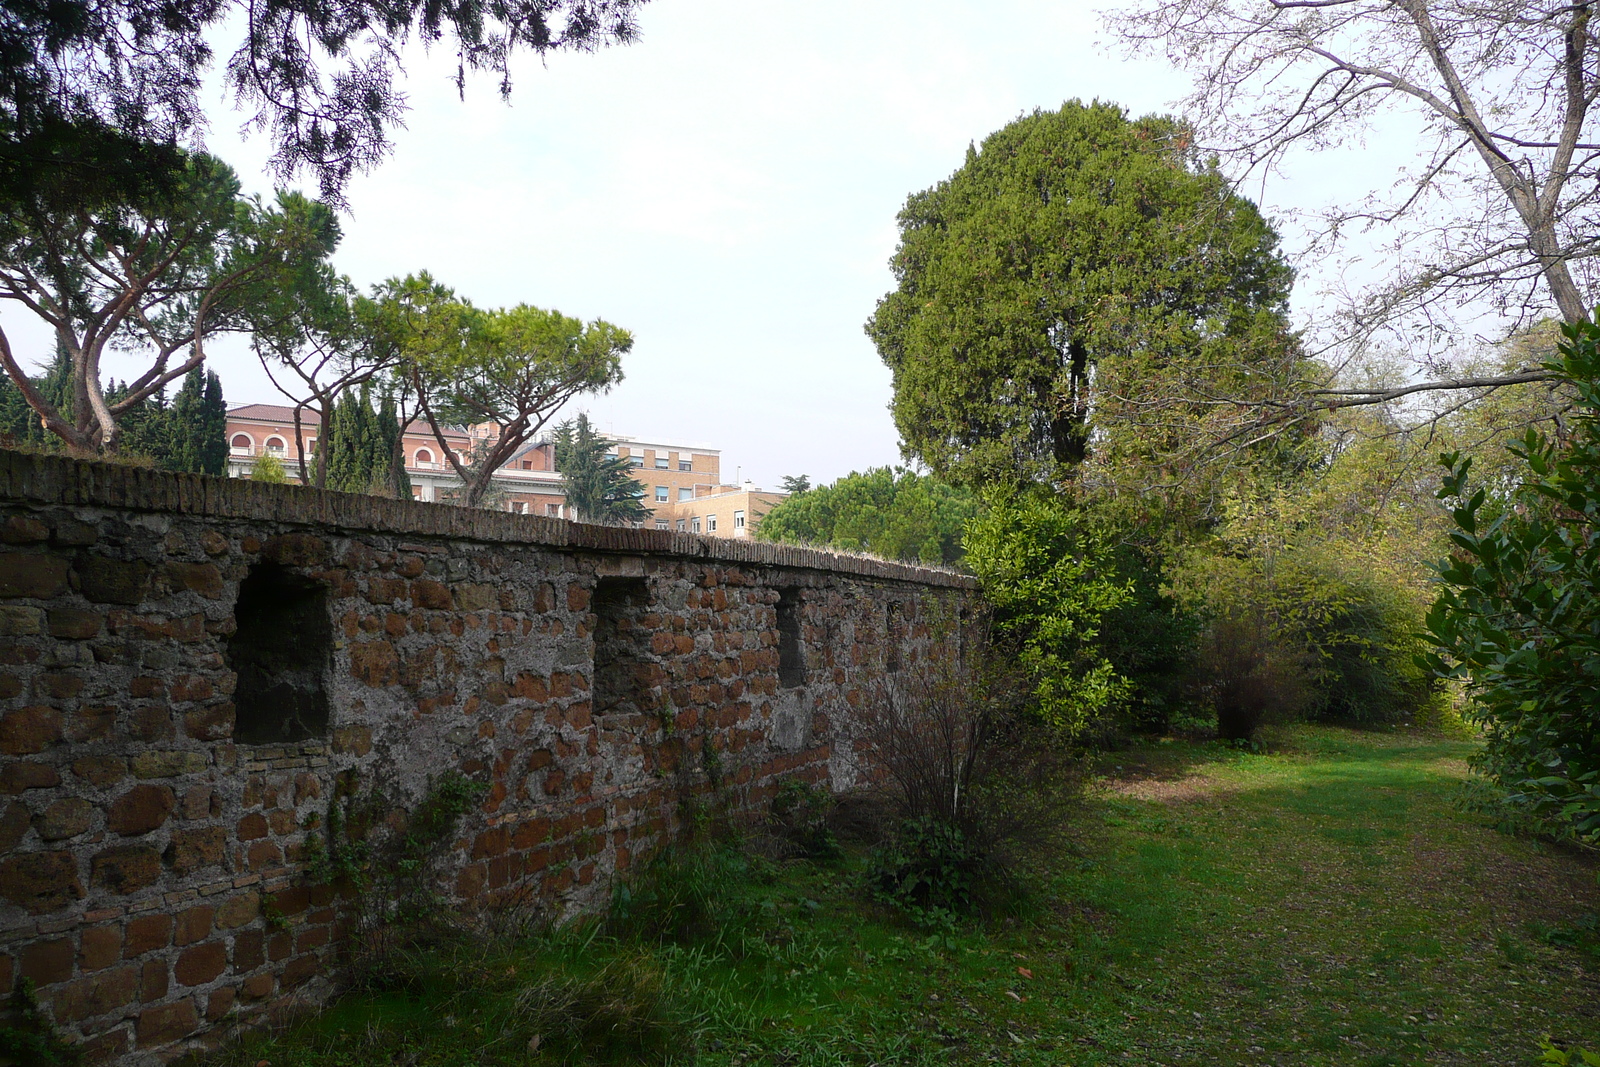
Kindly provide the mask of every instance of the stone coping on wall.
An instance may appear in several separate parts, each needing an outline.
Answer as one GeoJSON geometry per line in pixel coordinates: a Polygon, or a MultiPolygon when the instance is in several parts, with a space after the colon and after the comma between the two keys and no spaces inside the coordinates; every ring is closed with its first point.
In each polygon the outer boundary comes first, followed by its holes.
{"type": "Polygon", "coordinates": [[[267,521],[460,540],[542,545],[560,549],[659,556],[815,570],[935,586],[976,589],[976,579],[958,572],[782,544],[646,529],[600,526],[559,519],[212,476],[162,471],[143,467],[0,449],[0,499],[49,505],[94,506],[231,519],[267,521]]]}

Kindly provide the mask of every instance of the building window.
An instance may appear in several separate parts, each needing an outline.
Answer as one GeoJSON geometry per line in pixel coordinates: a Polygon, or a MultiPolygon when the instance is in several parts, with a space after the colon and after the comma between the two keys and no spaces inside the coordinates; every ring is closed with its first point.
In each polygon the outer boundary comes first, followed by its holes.
{"type": "Polygon", "coordinates": [[[668,469],[669,464],[668,455],[661,453],[657,453],[654,458],[654,467],[657,469],[668,469]]]}
{"type": "Polygon", "coordinates": [[[735,510],[733,516],[734,526],[735,530],[741,530],[745,528],[745,512],[742,510],[735,510]]]}
{"type": "Polygon", "coordinates": [[[699,516],[695,516],[690,519],[691,525],[691,532],[697,534],[701,532],[701,519],[699,516]]]}
{"type": "Polygon", "coordinates": [[[560,517],[561,513],[561,505],[557,504],[546,504],[546,515],[553,517],[560,517]]]}
{"type": "Polygon", "coordinates": [[[717,531],[717,518],[715,514],[706,515],[706,531],[709,533],[717,531]]]}
{"type": "Polygon", "coordinates": [[[231,440],[231,449],[236,454],[251,454],[253,447],[253,441],[248,435],[241,433],[234,435],[231,440]]]}
{"type": "Polygon", "coordinates": [[[669,521],[665,519],[655,519],[655,529],[660,530],[667,530],[671,527],[669,521]]]}
{"type": "Polygon", "coordinates": [[[676,520],[676,528],[677,532],[684,532],[686,528],[686,520],[679,518],[681,519],[676,520]]]}
{"type": "Polygon", "coordinates": [[[680,502],[692,500],[694,496],[694,489],[691,487],[680,487],[678,490],[678,501],[680,502]]]}
{"type": "Polygon", "coordinates": [[[680,458],[678,465],[678,469],[681,471],[692,471],[692,458],[680,458]]]}
{"type": "Polygon", "coordinates": [[[655,502],[662,503],[668,502],[669,496],[669,487],[659,485],[655,487],[655,502]]]}
{"type": "Polygon", "coordinates": [[[431,466],[433,459],[431,451],[427,449],[418,449],[415,455],[415,463],[420,468],[431,466]]]}
{"type": "Polygon", "coordinates": [[[275,456],[282,456],[285,451],[285,442],[280,438],[275,436],[268,438],[265,444],[265,450],[267,454],[275,456]]]}
{"type": "Polygon", "coordinates": [[[631,467],[638,468],[642,468],[644,465],[644,457],[641,455],[629,455],[629,462],[631,467]]]}
{"type": "Polygon", "coordinates": [[[306,451],[308,455],[315,455],[317,443],[317,438],[312,437],[307,439],[306,444],[306,451]]]}

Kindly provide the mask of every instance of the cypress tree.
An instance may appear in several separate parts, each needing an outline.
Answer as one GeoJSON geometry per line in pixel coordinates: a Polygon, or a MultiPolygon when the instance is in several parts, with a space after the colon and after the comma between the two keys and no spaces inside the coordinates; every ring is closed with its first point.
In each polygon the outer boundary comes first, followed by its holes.
{"type": "Polygon", "coordinates": [[[203,473],[221,476],[226,473],[229,448],[227,437],[227,410],[220,379],[216,373],[208,370],[205,376],[205,386],[201,409],[200,424],[201,428],[198,470],[203,473]]]}
{"type": "Polygon", "coordinates": [[[402,436],[402,429],[399,424],[393,397],[385,394],[377,420],[382,442],[382,454],[383,470],[387,485],[397,499],[410,499],[412,490],[408,475],[405,469],[402,453],[397,462],[396,447],[402,436]]]}
{"type": "Polygon", "coordinates": [[[203,415],[204,372],[198,367],[188,373],[171,406],[168,416],[169,432],[164,447],[156,457],[163,467],[175,471],[198,472],[202,470],[201,452],[204,432],[203,415]]]}

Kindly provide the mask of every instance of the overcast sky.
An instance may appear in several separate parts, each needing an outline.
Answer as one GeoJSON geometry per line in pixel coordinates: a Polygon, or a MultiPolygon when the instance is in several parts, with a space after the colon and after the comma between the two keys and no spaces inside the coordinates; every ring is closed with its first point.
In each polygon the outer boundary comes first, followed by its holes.
{"type": "MultiPolygon", "coordinates": [[[[908,195],[951,174],[968,146],[1021,114],[1073,98],[1114,100],[1136,113],[1168,109],[1188,80],[1163,64],[1129,62],[1106,40],[1091,6],[1078,2],[890,0],[655,0],[642,8],[642,39],[628,47],[519,63],[510,105],[502,104],[491,78],[469,82],[464,104],[455,94],[452,56],[410,54],[405,88],[413,109],[387,163],[354,181],[337,266],[361,285],[424,269],[483,307],[526,302],[624,326],[637,338],[618,389],[582,403],[609,432],[704,444],[722,449],[724,470],[772,487],[781,475],[805,473],[820,481],[901,458],[887,406],[890,380],[861,326],[892,282],[886,265],[895,243],[894,216],[908,195]]],[[[268,192],[265,141],[238,136],[239,115],[216,102],[207,147],[237,168],[249,191],[268,192]]],[[[230,404],[278,399],[242,347],[219,346],[213,356],[230,404]]],[[[1333,186],[1327,166],[1303,177],[1297,196],[1314,198],[1333,186]]]]}

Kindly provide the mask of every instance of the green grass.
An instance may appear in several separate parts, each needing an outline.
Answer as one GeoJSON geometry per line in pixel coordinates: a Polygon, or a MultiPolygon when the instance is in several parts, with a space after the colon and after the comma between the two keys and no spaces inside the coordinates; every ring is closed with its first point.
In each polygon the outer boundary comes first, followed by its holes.
{"type": "Polygon", "coordinates": [[[856,860],[776,865],[715,853],[664,882],[680,891],[673,921],[652,926],[646,904],[626,936],[610,936],[591,923],[485,949],[438,949],[400,961],[380,989],[348,995],[329,1011],[271,1039],[254,1039],[221,1054],[215,1063],[330,1066],[665,1062],[723,1065],[932,1064],[982,1062],[1041,1064],[1517,1065],[1538,1062],[1538,1039],[1600,1045],[1600,944],[1595,866],[1585,855],[1497,833],[1457,807],[1469,744],[1430,737],[1302,728],[1281,735],[1266,755],[1170,741],[1114,755],[1073,826],[1075,844],[1016,913],[937,935],[915,930],[864,897],[856,860]]]}

